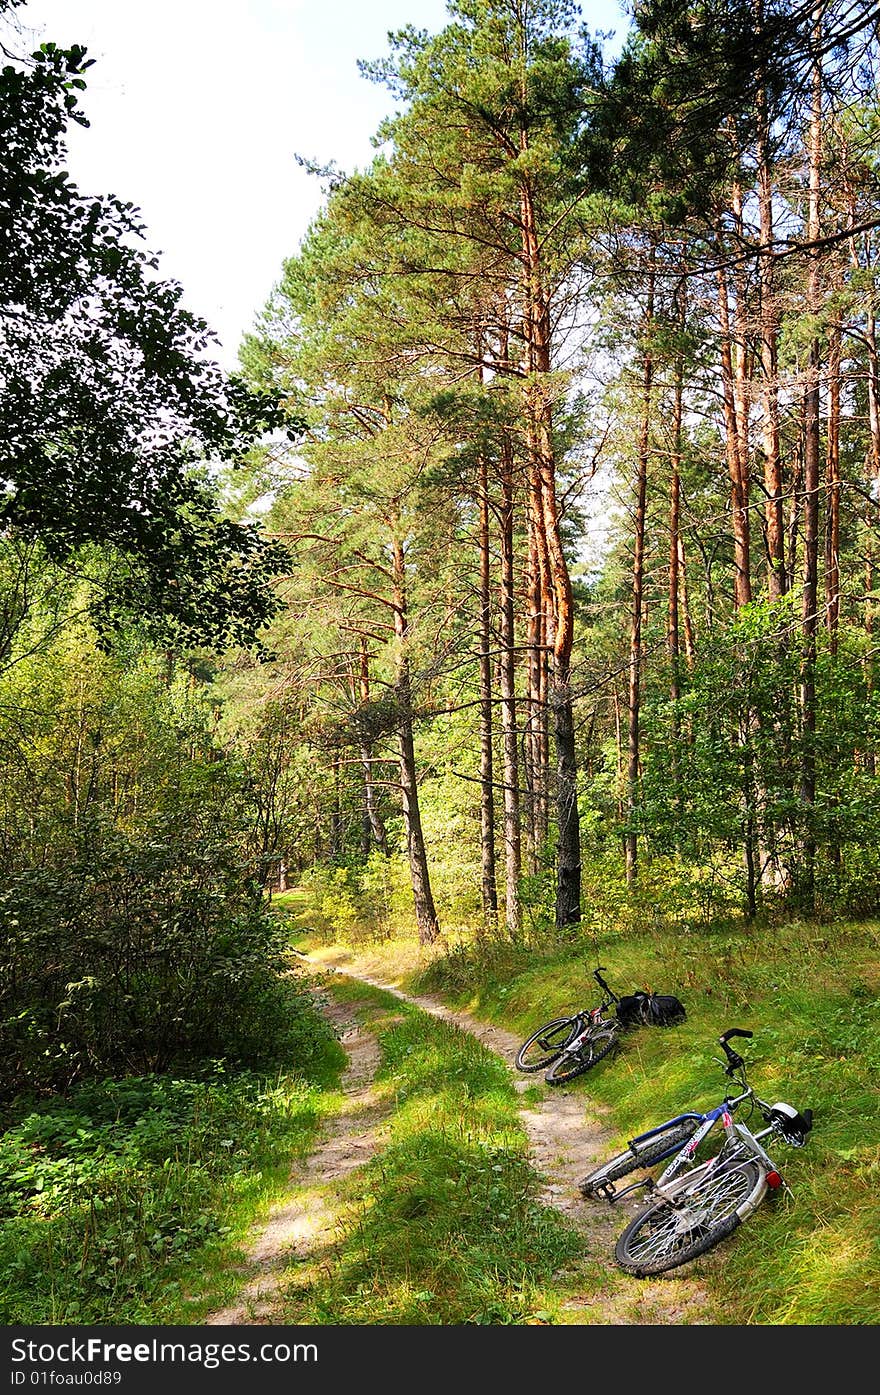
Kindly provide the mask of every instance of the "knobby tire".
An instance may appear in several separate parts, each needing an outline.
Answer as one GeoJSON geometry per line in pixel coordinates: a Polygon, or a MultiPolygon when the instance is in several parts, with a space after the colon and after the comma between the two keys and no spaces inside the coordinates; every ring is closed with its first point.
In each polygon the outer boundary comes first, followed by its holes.
{"type": "Polygon", "coordinates": [[[571,1080],[590,1069],[606,1056],[618,1045],[619,1033],[617,1027],[599,1026],[592,1031],[590,1036],[574,1052],[563,1051],[553,1063],[545,1076],[546,1082],[551,1085],[559,1085],[571,1080]]]}
{"type": "Polygon", "coordinates": [[[750,1158],[731,1162],[705,1178],[686,1194],[680,1193],[671,1200],[664,1199],[642,1211],[626,1227],[618,1239],[615,1249],[615,1261],[622,1270],[637,1277],[645,1277],[669,1271],[702,1255],[732,1233],[740,1223],[738,1208],[755,1197],[765,1184],[763,1170],[755,1160],[750,1158]]]}
{"type": "Polygon", "coordinates": [[[649,1139],[631,1143],[629,1147],[583,1178],[578,1185],[583,1197],[590,1198],[599,1195],[603,1185],[609,1184],[640,1168],[648,1168],[665,1157],[670,1156],[691,1137],[700,1123],[699,1118],[673,1125],[649,1139]]]}

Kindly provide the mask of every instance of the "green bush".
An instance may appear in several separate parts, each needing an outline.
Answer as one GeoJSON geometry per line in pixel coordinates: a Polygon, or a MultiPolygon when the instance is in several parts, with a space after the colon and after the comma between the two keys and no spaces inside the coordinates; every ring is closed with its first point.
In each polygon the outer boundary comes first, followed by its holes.
{"type": "Polygon", "coordinates": [[[0,1024],[0,1091],[5,1099],[24,1089],[63,1088],[87,1074],[161,1071],[179,1062],[222,1056],[254,1066],[309,1051],[310,1030],[301,1030],[305,998],[286,977],[284,926],[267,914],[258,886],[221,826],[206,828],[179,814],[157,818],[135,838],[94,822],[78,841],[78,858],[62,867],[32,868],[13,877],[0,897],[0,1024]]]}

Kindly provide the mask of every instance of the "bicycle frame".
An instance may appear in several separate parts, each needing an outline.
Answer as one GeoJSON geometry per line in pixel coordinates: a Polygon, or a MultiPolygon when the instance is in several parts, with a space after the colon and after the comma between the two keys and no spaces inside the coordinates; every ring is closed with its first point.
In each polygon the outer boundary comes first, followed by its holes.
{"type": "Polygon", "coordinates": [[[654,1200],[664,1197],[674,1203],[679,1196],[686,1193],[696,1184],[701,1184],[707,1176],[736,1159],[737,1154],[748,1154],[757,1159],[763,1171],[765,1184],[742,1215],[750,1214],[760,1202],[768,1189],[775,1189],[784,1184],[773,1160],[761,1145],[759,1140],[778,1131],[773,1123],[753,1134],[746,1125],[734,1121],[729,1110],[720,1105],[676,1156],[657,1179],[649,1179],[648,1186],[654,1200]],[[720,1120],[725,1132],[725,1140],[718,1152],[704,1162],[685,1172],[680,1170],[696,1150],[699,1143],[720,1120]]]}
{"type": "Polygon", "coordinates": [[[575,1016],[579,1019],[578,1029],[575,1035],[561,1050],[560,1055],[577,1055],[580,1049],[595,1028],[600,1025],[609,1025],[618,1026],[616,1019],[606,1018],[604,1014],[606,1009],[610,1004],[604,1003],[596,1008],[580,1010],[575,1016]]]}

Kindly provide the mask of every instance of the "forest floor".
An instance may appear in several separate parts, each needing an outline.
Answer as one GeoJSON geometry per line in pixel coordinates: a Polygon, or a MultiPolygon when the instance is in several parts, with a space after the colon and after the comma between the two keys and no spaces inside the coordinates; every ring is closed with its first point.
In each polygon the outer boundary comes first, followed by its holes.
{"type": "MultiPolygon", "coordinates": [[[[337,1217],[328,1199],[331,1182],[365,1164],[382,1145],[383,1127],[394,1105],[373,1087],[381,1055],[374,1035],[358,1021],[358,1003],[336,1003],[329,995],[322,1004],[349,1059],[342,1081],[344,1107],[333,1119],[326,1138],[306,1162],[291,1173],[288,1190],[247,1244],[241,1264],[245,1282],[236,1302],[204,1319],[210,1326],[278,1323],[291,1266],[307,1278],[310,1257],[316,1266],[334,1238],[337,1217]]],[[[608,1279],[599,1289],[571,1297],[564,1303],[565,1322],[604,1325],[707,1325],[715,1321],[706,1287],[686,1272],[651,1280],[636,1280],[622,1274],[611,1262],[614,1243],[627,1218],[620,1208],[584,1202],[577,1189],[578,1180],[610,1153],[610,1137],[596,1105],[574,1086],[555,1087],[536,1102],[524,1100],[519,1113],[529,1139],[533,1165],[544,1180],[541,1201],[565,1213],[582,1237],[585,1260],[607,1267],[608,1279]]],[[[533,1078],[520,1076],[513,1065],[520,1039],[463,1011],[454,1011],[431,997],[410,995],[361,971],[342,966],[342,957],[327,949],[303,958],[308,970],[324,975],[335,973],[384,991],[471,1034],[509,1064],[520,1094],[536,1084],[533,1078]]],[[[713,1262],[711,1255],[702,1261],[702,1270],[713,1262]]]]}

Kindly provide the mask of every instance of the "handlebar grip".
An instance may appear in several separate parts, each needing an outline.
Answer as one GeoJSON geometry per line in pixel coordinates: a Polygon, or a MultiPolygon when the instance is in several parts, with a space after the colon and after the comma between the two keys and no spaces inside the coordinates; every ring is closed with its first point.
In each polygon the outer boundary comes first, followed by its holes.
{"type": "Polygon", "coordinates": [[[753,1038],[753,1033],[751,1030],[736,1028],[731,1028],[724,1032],[719,1038],[719,1044],[725,1046],[728,1040],[733,1037],[753,1038]]]}

